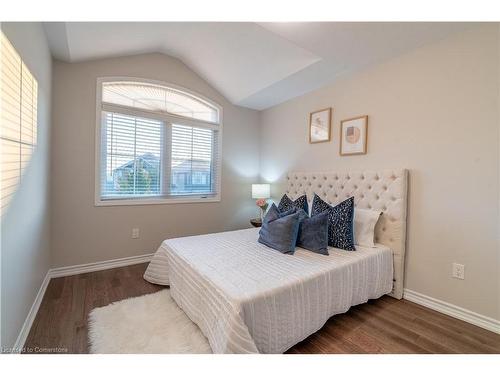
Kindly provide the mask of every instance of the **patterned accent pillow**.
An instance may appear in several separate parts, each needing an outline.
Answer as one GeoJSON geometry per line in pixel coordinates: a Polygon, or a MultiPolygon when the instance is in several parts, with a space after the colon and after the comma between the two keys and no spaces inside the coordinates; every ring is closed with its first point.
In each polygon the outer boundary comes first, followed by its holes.
{"type": "Polygon", "coordinates": [[[315,194],[312,205],[311,216],[313,217],[325,211],[329,211],[329,216],[328,220],[329,224],[328,235],[328,245],[333,247],[350,251],[355,251],[353,229],[354,203],[354,197],[349,198],[335,206],[330,205],[315,194]]]}
{"type": "Polygon", "coordinates": [[[287,211],[293,208],[302,209],[307,213],[308,211],[308,207],[307,196],[303,195],[298,198],[294,201],[289,198],[287,194],[284,194],[280,201],[278,206],[278,210],[281,212],[287,211]]]}

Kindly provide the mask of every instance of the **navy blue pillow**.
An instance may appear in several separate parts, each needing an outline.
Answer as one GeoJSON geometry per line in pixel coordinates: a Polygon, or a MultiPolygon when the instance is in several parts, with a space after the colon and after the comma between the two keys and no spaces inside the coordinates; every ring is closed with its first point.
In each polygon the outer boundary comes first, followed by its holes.
{"type": "Polygon", "coordinates": [[[258,242],[259,242],[282,253],[293,255],[295,250],[301,216],[299,212],[289,213],[280,213],[277,207],[273,204],[264,218],[261,229],[260,228],[258,242]]]}
{"type": "Polygon", "coordinates": [[[291,200],[287,195],[288,194],[284,194],[279,203],[278,208],[280,212],[284,212],[289,210],[293,208],[302,209],[307,213],[308,211],[308,207],[307,196],[303,195],[295,200],[296,201],[291,200]]]}
{"type": "Polygon", "coordinates": [[[286,211],[281,212],[273,202],[272,204],[265,216],[263,220],[263,223],[267,221],[268,222],[272,221],[281,217],[283,217],[294,213],[298,211],[296,208],[292,208],[286,211]]]}
{"type": "Polygon", "coordinates": [[[329,212],[327,211],[318,214],[313,217],[309,217],[305,211],[300,210],[301,219],[299,229],[296,245],[300,247],[322,255],[329,255],[328,250],[328,246],[329,212]]]}
{"type": "Polygon", "coordinates": [[[328,219],[329,223],[328,236],[328,245],[337,248],[352,251],[356,250],[354,244],[353,226],[354,206],[354,197],[349,198],[346,200],[333,207],[319,197],[315,194],[312,205],[311,216],[313,217],[325,211],[329,212],[328,219]]]}

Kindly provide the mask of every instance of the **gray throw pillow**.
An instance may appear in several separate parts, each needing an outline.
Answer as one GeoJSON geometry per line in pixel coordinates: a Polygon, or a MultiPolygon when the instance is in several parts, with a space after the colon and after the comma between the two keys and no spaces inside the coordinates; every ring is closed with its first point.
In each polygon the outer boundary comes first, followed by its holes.
{"type": "Polygon", "coordinates": [[[259,242],[284,254],[294,254],[301,217],[300,213],[293,209],[281,214],[277,207],[273,204],[264,218],[261,229],[260,229],[258,242],[259,242]]]}
{"type": "Polygon", "coordinates": [[[299,229],[297,240],[297,246],[316,253],[329,256],[328,247],[329,212],[325,211],[310,218],[304,210],[300,210],[301,219],[299,229]]]}

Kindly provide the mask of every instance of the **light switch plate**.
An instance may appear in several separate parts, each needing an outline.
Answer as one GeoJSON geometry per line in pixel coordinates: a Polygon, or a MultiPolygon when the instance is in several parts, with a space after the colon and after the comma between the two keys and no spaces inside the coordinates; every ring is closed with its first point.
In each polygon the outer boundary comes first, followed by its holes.
{"type": "Polygon", "coordinates": [[[139,228],[133,228],[132,231],[132,239],[138,239],[140,235],[140,231],[139,228]]]}

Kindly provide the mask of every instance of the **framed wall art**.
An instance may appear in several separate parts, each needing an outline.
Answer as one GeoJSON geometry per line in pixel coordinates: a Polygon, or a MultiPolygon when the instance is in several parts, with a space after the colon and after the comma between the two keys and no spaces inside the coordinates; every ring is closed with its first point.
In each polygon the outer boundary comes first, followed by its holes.
{"type": "Polygon", "coordinates": [[[309,143],[315,143],[328,142],[331,138],[331,129],[332,107],[320,110],[310,113],[309,130],[309,143]]]}
{"type": "Polygon", "coordinates": [[[368,115],[348,119],[341,121],[340,132],[340,156],[349,155],[366,154],[367,148],[368,115]]]}

